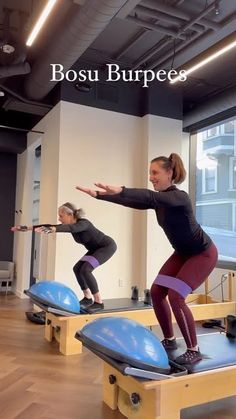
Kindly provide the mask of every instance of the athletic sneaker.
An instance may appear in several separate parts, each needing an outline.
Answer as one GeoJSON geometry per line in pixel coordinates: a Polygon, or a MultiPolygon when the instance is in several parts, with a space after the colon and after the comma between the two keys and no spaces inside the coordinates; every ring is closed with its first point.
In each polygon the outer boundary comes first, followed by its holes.
{"type": "Polygon", "coordinates": [[[80,307],[83,309],[85,309],[93,304],[93,300],[94,299],[85,297],[81,300],[80,301],[80,307]]]}
{"type": "Polygon", "coordinates": [[[177,348],[177,344],[176,339],[168,339],[166,338],[161,341],[161,342],[165,350],[176,350],[177,348]]]}
{"type": "Polygon", "coordinates": [[[199,350],[197,351],[187,349],[187,351],[183,354],[179,356],[175,359],[175,362],[182,365],[186,364],[190,365],[200,361],[203,359],[201,352],[199,350]]]}
{"type": "Polygon", "coordinates": [[[87,312],[91,314],[101,310],[104,309],[104,304],[102,303],[95,302],[87,308],[87,312]]]}

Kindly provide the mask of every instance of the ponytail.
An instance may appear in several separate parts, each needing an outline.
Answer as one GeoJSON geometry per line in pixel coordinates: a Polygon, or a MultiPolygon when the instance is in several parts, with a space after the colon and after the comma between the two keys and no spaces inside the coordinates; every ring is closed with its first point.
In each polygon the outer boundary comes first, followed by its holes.
{"type": "Polygon", "coordinates": [[[171,167],[173,171],[173,175],[172,177],[173,183],[178,184],[182,183],[185,180],[186,176],[186,170],[185,170],[183,162],[181,158],[178,154],[174,153],[171,153],[169,157],[169,159],[171,163],[171,167]]]}

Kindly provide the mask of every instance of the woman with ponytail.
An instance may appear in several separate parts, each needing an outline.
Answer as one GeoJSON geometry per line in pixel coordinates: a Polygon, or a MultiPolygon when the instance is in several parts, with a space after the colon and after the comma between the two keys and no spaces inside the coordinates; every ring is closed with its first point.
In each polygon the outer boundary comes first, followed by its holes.
{"type": "Polygon", "coordinates": [[[67,202],[58,208],[58,217],[61,224],[56,225],[46,224],[28,227],[26,226],[18,226],[12,227],[11,231],[22,231],[33,230],[38,233],[71,233],[76,242],[83,245],[87,250],[86,254],[77,262],[73,268],[74,273],[84,295],[84,297],[80,302],[81,308],[85,308],[88,312],[92,313],[105,308],[99,291],[97,282],[93,274],[93,270],[110,259],[115,252],[117,248],[115,241],[110,237],[106,235],[95,227],[90,221],[83,217],[83,213],[82,209],[77,209],[71,202],[67,202]]]}
{"type": "Polygon", "coordinates": [[[172,254],[160,270],[151,288],[151,294],[154,310],[164,336],[162,343],[166,351],[177,349],[177,345],[171,320],[171,308],[186,344],[186,352],[176,358],[176,362],[183,364],[194,364],[202,359],[202,355],[198,346],[194,319],[191,311],[185,301],[187,295],[200,286],[216,266],[218,254],[215,246],[211,239],[196,221],[189,196],[185,191],[178,189],[175,185],[184,182],[186,172],[182,160],[178,154],[172,153],[169,157],[161,156],[153,159],[150,164],[149,179],[153,186],[154,190],[145,189],[127,188],[123,186],[116,187],[99,183],[94,183],[100,190],[91,189],[78,186],[77,189],[97,199],[108,201],[125,206],[141,210],[154,209],[156,213],[158,223],[163,229],[174,250],[172,254]]]}

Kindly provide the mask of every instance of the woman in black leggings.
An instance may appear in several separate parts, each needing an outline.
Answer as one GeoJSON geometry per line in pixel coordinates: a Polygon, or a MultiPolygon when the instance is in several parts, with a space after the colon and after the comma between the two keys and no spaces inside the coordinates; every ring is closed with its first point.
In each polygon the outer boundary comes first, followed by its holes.
{"type": "Polygon", "coordinates": [[[62,223],[57,225],[45,224],[22,228],[22,226],[16,226],[12,228],[12,231],[20,231],[33,230],[39,233],[71,233],[76,242],[83,245],[87,250],[86,254],[77,262],[73,268],[76,278],[83,292],[84,297],[80,302],[82,308],[87,308],[89,312],[94,312],[103,309],[104,305],[99,291],[97,282],[93,274],[93,270],[104,263],[111,258],[117,248],[115,241],[110,237],[106,235],[95,227],[90,221],[83,217],[83,213],[81,209],[77,209],[74,205],[69,202],[67,202],[58,208],[59,221],[62,223]]]}
{"type": "Polygon", "coordinates": [[[181,184],[185,178],[185,171],[183,163],[179,155],[172,153],[169,157],[161,156],[151,160],[149,178],[155,190],[120,187],[116,187],[98,183],[94,184],[102,190],[98,191],[88,188],[78,187],[76,188],[96,198],[141,210],[150,209],[155,209],[158,224],[162,227],[174,251],[159,272],[151,288],[151,295],[155,312],[164,336],[162,343],[166,350],[176,349],[177,345],[171,320],[171,308],[184,338],[187,348],[186,352],[178,357],[176,361],[182,364],[191,364],[203,359],[198,346],[194,320],[192,313],[185,301],[186,296],[200,286],[215,267],[217,262],[217,250],[211,239],[203,230],[197,222],[193,213],[191,202],[187,193],[176,188],[175,184],[181,184]]]}

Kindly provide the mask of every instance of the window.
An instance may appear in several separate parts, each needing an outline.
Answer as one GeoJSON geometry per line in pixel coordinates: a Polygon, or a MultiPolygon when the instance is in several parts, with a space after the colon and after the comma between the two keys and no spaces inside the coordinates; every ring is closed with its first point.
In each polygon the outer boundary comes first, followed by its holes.
{"type": "Polygon", "coordinates": [[[227,134],[233,134],[234,132],[234,121],[228,121],[230,122],[226,122],[224,125],[224,133],[227,134]]]}
{"type": "Polygon", "coordinates": [[[236,157],[232,157],[230,158],[229,171],[229,179],[230,189],[232,190],[236,190],[236,157]]]}
{"type": "Polygon", "coordinates": [[[217,168],[215,167],[205,167],[204,169],[203,167],[202,180],[202,189],[203,193],[216,193],[217,191],[217,168]]]}
{"type": "Polygon", "coordinates": [[[195,174],[191,181],[190,190],[193,191],[193,199],[195,203],[196,217],[198,221],[217,246],[219,254],[219,266],[228,268],[229,267],[235,269],[236,265],[236,116],[235,118],[221,122],[218,126],[208,127],[203,131],[199,132],[191,137],[191,150],[193,170],[195,174]]]}
{"type": "Polygon", "coordinates": [[[205,136],[209,137],[212,137],[217,135],[219,130],[219,127],[217,126],[215,126],[207,130],[207,135],[205,136]]]}

